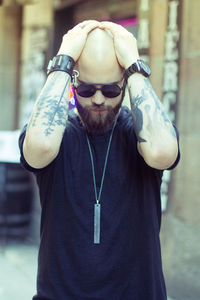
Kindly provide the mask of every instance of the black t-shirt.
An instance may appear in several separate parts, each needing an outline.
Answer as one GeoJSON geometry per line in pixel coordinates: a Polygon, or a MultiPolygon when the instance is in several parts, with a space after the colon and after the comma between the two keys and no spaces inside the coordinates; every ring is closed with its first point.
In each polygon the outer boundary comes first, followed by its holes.
{"type": "MultiPolygon", "coordinates": [[[[137,151],[137,140],[134,132],[131,112],[123,106],[117,121],[112,140],[101,198],[101,239],[100,244],[94,244],[93,240],[94,232],[94,208],[95,200],[92,171],[90,156],[85,131],[76,115],[72,113],[68,121],[58,156],[45,168],[38,170],[32,168],[25,162],[22,151],[21,161],[24,167],[31,171],[35,172],[39,188],[42,209],[41,222],[41,242],[39,252],[37,284],[37,295],[32,298],[36,300],[167,300],[162,268],[159,234],[161,221],[161,211],[160,188],[162,172],[148,166],[137,151]]],[[[105,134],[96,136],[89,136],[93,153],[97,185],[97,189],[99,189],[109,137],[112,130],[108,130],[105,134]]],[[[25,133],[23,132],[20,138],[20,146],[21,150],[25,133]]]]}

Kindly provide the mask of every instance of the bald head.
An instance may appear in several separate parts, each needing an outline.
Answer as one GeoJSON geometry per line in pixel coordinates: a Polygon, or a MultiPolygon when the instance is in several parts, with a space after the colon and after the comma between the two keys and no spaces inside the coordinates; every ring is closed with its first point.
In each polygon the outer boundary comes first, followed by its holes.
{"type": "Polygon", "coordinates": [[[107,80],[111,82],[111,80],[116,81],[121,79],[122,75],[122,70],[117,60],[114,47],[112,35],[110,33],[98,28],[96,28],[88,34],[87,40],[81,55],[77,63],[77,67],[80,73],[81,79],[85,81],[96,82],[106,82],[107,80]],[[113,79],[109,78],[112,74],[113,79]]]}

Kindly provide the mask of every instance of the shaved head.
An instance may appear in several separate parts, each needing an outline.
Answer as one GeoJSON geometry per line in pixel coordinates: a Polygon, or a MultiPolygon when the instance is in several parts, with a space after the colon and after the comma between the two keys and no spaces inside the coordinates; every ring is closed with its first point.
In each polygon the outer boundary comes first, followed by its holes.
{"type": "Polygon", "coordinates": [[[119,64],[117,60],[114,47],[113,40],[111,33],[101,29],[97,28],[88,34],[88,37],[86,43],[77,63],[77,68],[79,71],[81,80],[88,82],[106,82],[119,81],[122,77],[122,69],[119,64]]]}

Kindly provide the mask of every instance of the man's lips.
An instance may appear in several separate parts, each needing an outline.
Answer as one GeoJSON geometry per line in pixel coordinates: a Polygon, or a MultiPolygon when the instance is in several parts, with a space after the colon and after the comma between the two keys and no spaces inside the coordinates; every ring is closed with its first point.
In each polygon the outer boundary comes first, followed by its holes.
{"type": "Polygon", "coordinates": [[[97,113],[102,113],[106,111],[106,109],[105,109],[91,108],[90,111],[97,113]]]}

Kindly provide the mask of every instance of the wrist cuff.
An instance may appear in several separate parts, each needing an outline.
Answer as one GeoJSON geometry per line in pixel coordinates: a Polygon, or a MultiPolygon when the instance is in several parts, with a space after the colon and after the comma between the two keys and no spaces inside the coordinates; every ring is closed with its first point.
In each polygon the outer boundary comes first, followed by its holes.
{"type": "Polygon", "coordinates": [[[67,73],[72,77],[73,70],[75,63],[74,59],[71,57],[67,55],[57,55],[51,60],[49,62],[47,69],[47,74],[48,76],[51,72],[58,71],[62,71],[67,73]]]}
{"type": "Polygon", "coordinates": [[[129,68],[126,69],[124,73],[124,76],[127,80],[132,74],[136,73],[139,73],[146,77],[149,77],[151,73],[151,71],[148,65],[142,60],[137,60],[136,62],[132,64],[129,68]]]}

